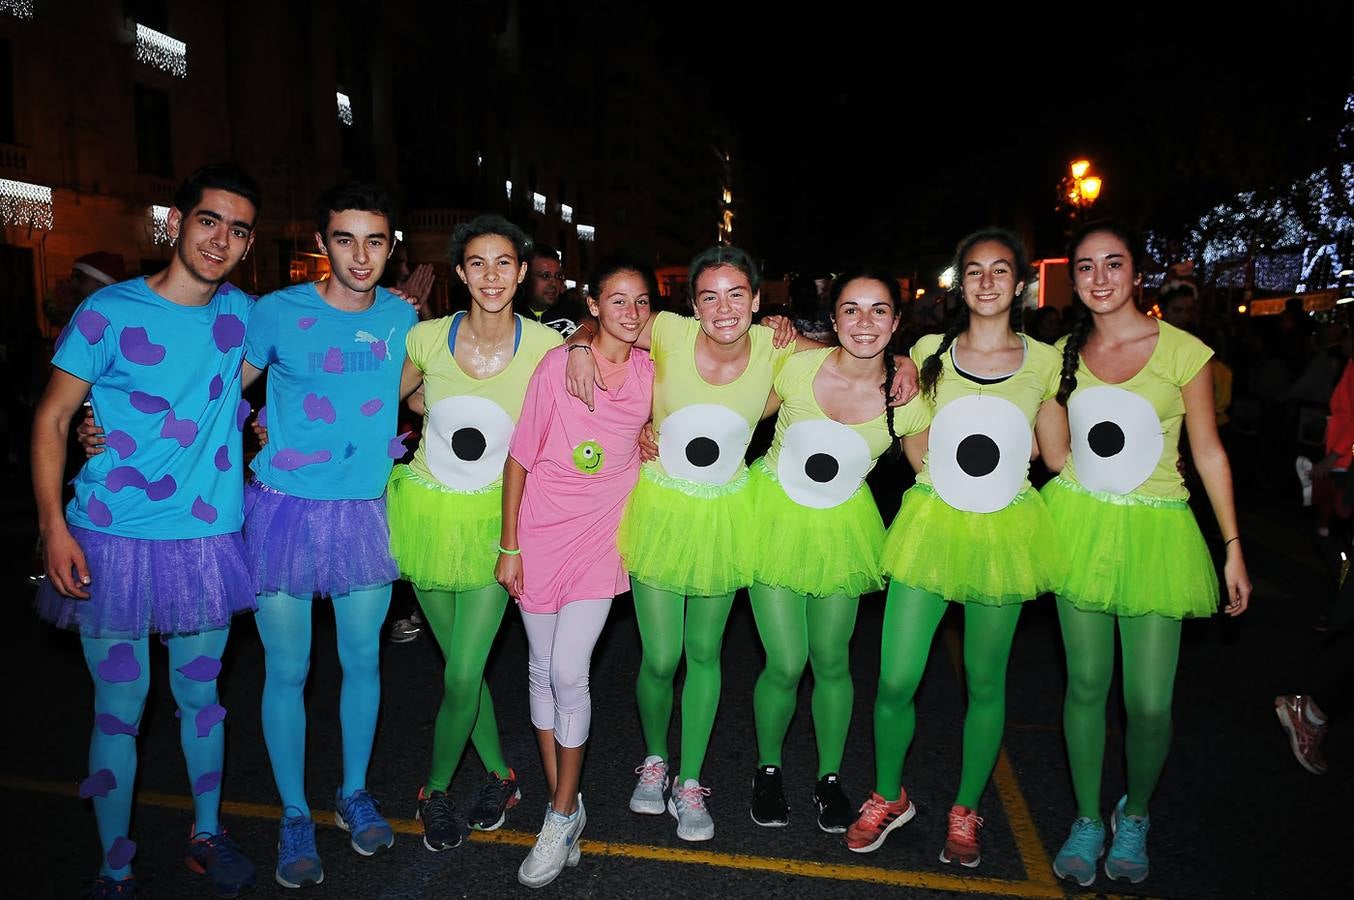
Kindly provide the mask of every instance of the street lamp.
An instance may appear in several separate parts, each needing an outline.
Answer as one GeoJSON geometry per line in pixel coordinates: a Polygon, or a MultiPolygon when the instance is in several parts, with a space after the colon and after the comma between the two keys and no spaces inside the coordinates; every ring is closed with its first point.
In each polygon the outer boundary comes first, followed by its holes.
{"type": "Polygon", "coordinates": [[[1097,200],[1104,184],[1100,176],[1092,174],[1092,163],[1086,159],[1077,159],[1070,164],[1070,175],[1063,178],[1060,184],[1060,201],[1071,207],[1074,220],[1083,217],[1085,213],[1097,200]]]}

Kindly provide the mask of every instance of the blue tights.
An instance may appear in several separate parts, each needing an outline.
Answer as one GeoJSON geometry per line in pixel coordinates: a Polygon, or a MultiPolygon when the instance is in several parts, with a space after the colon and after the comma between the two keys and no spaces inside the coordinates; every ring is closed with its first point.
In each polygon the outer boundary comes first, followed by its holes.
{"type": "MultiPolygon", "coordinates": [[[[265,651],[265,680],[262,703],[262,722],[265,741],[282,805],[300,811],[288,813],[310,815],[304,783],[306,717],[303,693],[309,669],[312,638],[312,598],[276,593],[260,595],[256,623],[265,651]]],[[[343,773],[340,793],[344,798],[365,787],[380,704],[379,648],[381,632],[390,602],[390,584],[332,597],[337,630],[338,655],[343,672],[340,699],[343,773]]]]}
{"type": "MultiPolygon", "coordinates": [[[[95,726],[90,740],[89,779],[81,785],[81,795],[92,797],[104,857],[99,874],[116,879],[129,878],[134,847],[127,837],[137,765],[136,735],[143,714],[149,687],[149,638],[127,639],[82,637],[82,648],[94,685],[95,726]]],[[[167,638],[171,691],[179,709],[181,745],[192,790],[195,820],[194,833],[216,834],[219,830],[220,779],[224,756],[224,711],[218,704],[216,676],[229,631],[228,627],[208,632],[167,638]]]]}

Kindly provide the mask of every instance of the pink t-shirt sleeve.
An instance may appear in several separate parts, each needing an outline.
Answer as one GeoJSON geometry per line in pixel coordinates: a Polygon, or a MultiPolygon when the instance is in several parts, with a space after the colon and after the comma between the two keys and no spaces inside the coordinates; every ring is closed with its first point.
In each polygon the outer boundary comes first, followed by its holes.
{"type": "Polygon", "coordinates": [[[557,366],[552,364],[553,353],[548,353],[538,365],[529,382],[522,409],[509,443],[509,455],[528,471],[533,469],[544,451],[549,425],[554,409],[554,400],[551,388],[553,384],[552,379],[562,380],[562,373],[556,374],[557,366]]]}

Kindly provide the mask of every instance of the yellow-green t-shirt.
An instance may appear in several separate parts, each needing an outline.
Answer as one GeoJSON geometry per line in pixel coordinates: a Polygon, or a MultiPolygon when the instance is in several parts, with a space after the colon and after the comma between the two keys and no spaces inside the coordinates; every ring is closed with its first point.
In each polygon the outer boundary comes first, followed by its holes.
{"type": "MultiPolygon", "coordinates": [[[[1076,371],[1077,387],[1069,397],[1068,412],[1072,451],[1061,475],[1093,490],[1119,494],[1131,493],[1167,499],[1187,499],[1189,495],[1178,468],[1179,454],[1178,444],[1185,411],[1182,390],[1212,358],[1212,350],[1192,335],[1160,320],[1158,341],[1144,367],[1127,380],[1113,385],[1099,380],[1082,361],[1076,371]]],[[[1065,346],[1066,337],[1058,345],[1059,351],[1065,346]]]]}
{"type": "MultiPolygon", "coordinates": [[[[766,463],[791,499],[803,505],[821,509],[835,506],[850,498],[863,482],[877,460],[891,445],[886,412],[863,424],[842,424],[830,418],[817,401],[813,387],[817,374],[835,347],[801,352],[788,359],[774,379],[774,389],[781,399],[772,445],[765,456],[766,463]]],[[[902,437],[926,430],[930,419],[929,407],[918,397],[894,411],[894,432],[902,437]]]]}
{"type": "Polygon", "coordinates": [[[453,315],[417,324],[408,333],[406,343],[409,360],[423,372],[426,409],[422,439],[410,467],[417,473],[459,491],[477,491],[500,483],[512,433],[522,407],[530,377],[545,353],[563,342],[558,332],[519,316],[520,340],[508,365],[500,372],[484,380],[469,376],[455,360],[450,342],[453,315]]]}
{"type": "Polygon", "coordinates": [[[748,334],[751,346],[746,368],[738,378],[726,385],[711,385],[702,378],[696,367],[695,348],[700,329],[699,320],[661,311],[653,321],[649,353],[654,365],[653,419],[659,442],[659,463],[664,473],[698,483],[727,484],[739,474],[753,430],[762,417],[775,375],[794,353],[793,344],[779,350],[772,347],[773,330],[754,324],[748,334]]]}
{"type": "MultiPolygon", "coordinates": [[[[994,512],[1004,508],[1029,484],[1028,475],[1033,442],[1033,428],[1040,406],[1056,394],[1060,376],[1061,358],[1055,349],[1023,334],[1024,358],[1016,372],[996,383],[984,384],[965,376],[955,368],[951,347],[942,356],[942,370],[933,399],[928,452],[916,482],[932,486],[942,499],[955,508],[973,512],[994,512]]],[[[923,336],[913,347],[910,355],[919,369],[941,344],[942,334],[923,336]]]]}

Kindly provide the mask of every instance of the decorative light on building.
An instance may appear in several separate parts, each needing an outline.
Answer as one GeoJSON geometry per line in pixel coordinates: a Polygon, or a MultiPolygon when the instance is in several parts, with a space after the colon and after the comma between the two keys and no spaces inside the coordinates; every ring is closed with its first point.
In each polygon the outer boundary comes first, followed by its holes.
{"type": "Polygon", "coordinates": [[[565,279],[566,289],[573,290],[577,285],[577,281],[572,279],[565,279]]]}
{"type": "Polygon", "coordinates": [[[352,104],[349,96],[342,92],[336,92],[337,108],[338,119],[343,125],[352,126],[354,122],[352,104]]]}
{"type": "Polygon", "coordinates": [[[404,242],[404,235],[402,230],[396,229],[394,233],[395,239],[398,242],[404,242]]]}
{"type": "Polygon", "coordinates": [[[726,187],[722,192],[723,204],[730,204],[733,202],[732,191],[726,187]]]}
{"type": "Polygon", "coordinates": [[[581,241],[591,242],[595,241],[595,227],[591,225],[581,224],[576,225],[578,239],[581,241]]]}
{"type": "Polygon", "coordinates": [[[512,199],[513,183],[511,180],[505,180],[505,190],[506,196],[509,201],[512,199]]]}
{"type": "Polygon", "coordinates": [[[537,213],[544,214],[547,208],[547,199],[545,195],[538,192],[532,192],[532,199],[533,211],[537,213]]]}
{"type": "Polygon", "coordinates": [[[560,203],[560,215],[563,222],[567,224],[573,222],[573,207],[567,204],[560,203]]]}
{"type": "Polygon", "coordinates": [[[957,274],[955,268],[951,266],[945,269],[939,277],[938,283],[940,288],[947,290],[952,289],[957,274]]]}
{"type": "Polygon", "coordinates": [[[24,226],[50,231],[54,225],[52,188],[45,186],[0,178],[0,222],[5,225],[24,226]]]}
{"type": "Polygon", "coordinates": [[[34,0],[0,0],[0,11],[8,13],[20,19],[30,19],[34,18],[35,12],[35,7],[34,0]]]}
{"type": "Polygon", "coordinates": [[[152,240],[155,245],[167,245],[172,243],[168,228],[168,214],[171,207],[158,205],[152,205],[149,209],[152,222],[152,240]]]}
{"type": "Polygon", "coordinates": [[[175,77],[186,78],[186,43],[138,23],[136,27],[136,48],[137,60],[167,72],[175,77]]]}

